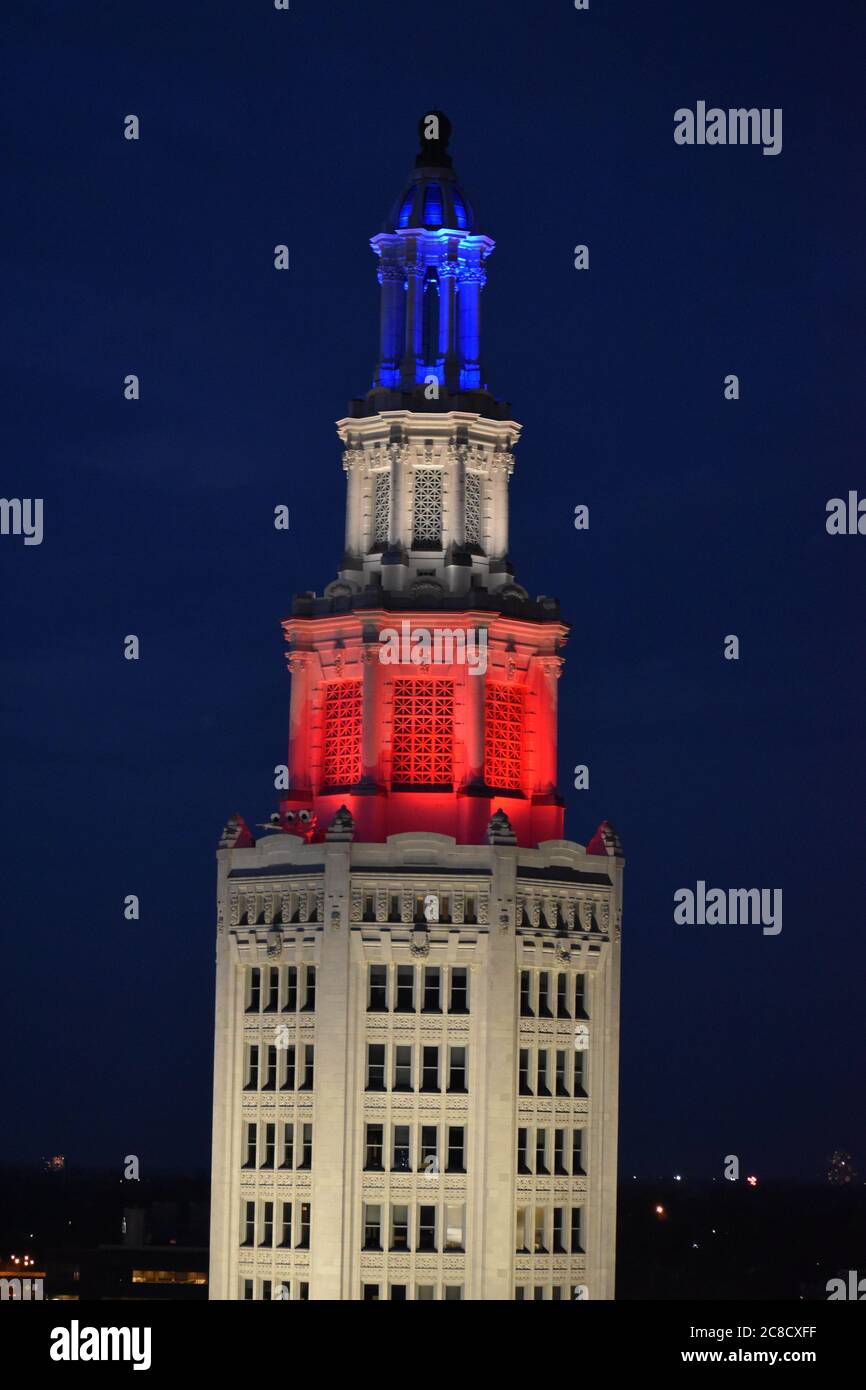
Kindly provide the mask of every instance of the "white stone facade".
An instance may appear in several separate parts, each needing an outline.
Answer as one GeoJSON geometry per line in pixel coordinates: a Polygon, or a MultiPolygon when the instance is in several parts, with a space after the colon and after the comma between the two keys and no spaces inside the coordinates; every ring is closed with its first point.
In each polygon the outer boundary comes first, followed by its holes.
{"type": "Polygon", "coordinates": [[[513,844],[459,845],[449,836],[425,833],[393,835],[383,844],[357,844],[346,836],[309,844],[293,834],[274,833],[251,847],[219,851],[216,1027],[210,1297],[216,1299],[612,1299],[614,1283],[621,892],[623,861],[615,841],[603,855],[562,840],[524,849],[513,844]]]}

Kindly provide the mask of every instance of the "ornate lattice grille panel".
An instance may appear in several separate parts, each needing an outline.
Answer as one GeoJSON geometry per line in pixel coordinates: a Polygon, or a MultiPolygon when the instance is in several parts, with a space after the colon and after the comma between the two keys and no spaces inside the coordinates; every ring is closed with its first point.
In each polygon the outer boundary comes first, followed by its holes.
{"type": "Polygon", "coordinates": [[[437,468],[421,468],[414,471],[414,498],[413,541],[415,545],[438,549],[441,545],[442,519],[442,471],[437,468]]]}
{"type": "Polygon", "coordinates": [[[323,685],[323,735],[322,782],[327,786],[355,784],[361,777],[361,743],[362,701],[360,681],[334,681],[323,685]]]}
{"type": "Polygon", "coordinates": [[[467,543],[481,545],[482,541],[481,530],[481,500],[482,496],[481,475],[474,473],[466,473],[465,500],[465,530],[467,543]]]}
{"type": "Polygon", "coordinates": [[[485,781],[488,786],[505,789],[519,789],[521,773],[521,752],[524,718],[524,693],[522,687],[488,682],[486,689],[485,734],[485,781]]]}
{"type": "Polygon", "coordinates": [[[446,680],[395,680],[394,686],[393,760],[392,779],[394,783],[419,784],[446,784],[452,781],[453,743],[453,682],[446,680]]]}
{"type": "Polygon", "coordinates": [[[390,519],[390,474],[386,472],[380,472],[374,475],[373,526],[373,543],[387,543],[389,539],[390,519]]]}

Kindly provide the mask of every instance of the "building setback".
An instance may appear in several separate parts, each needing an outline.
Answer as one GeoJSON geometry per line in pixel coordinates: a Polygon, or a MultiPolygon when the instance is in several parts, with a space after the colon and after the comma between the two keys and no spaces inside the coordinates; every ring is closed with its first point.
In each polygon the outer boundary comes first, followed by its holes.
{"type": "Polygon", "coordinates": [[[617,835],[606,821],[585,846],[563,838],[563,800],[557,790],[557,691],[567,633],[556,601],[521,588],[509,560],[508,489],[520,427],[487,388],[480,356],[480,298],[493,241],[478,231],[474,211],[453,174],[447,118],[432,112],[422,120],[415,170],[373,245],[381,288],[380,351],[372,388],[338,424],[347,481],[345,553],[323,596],[300,594],[283,623],[291,677],[288,777],[272,822],[257,839],[239,815],[228,821],[219,849],[210,1297],[215,1299],[404,1300],[611,1299],[614,1295],[620,944],[623,858],[617,835]]]}

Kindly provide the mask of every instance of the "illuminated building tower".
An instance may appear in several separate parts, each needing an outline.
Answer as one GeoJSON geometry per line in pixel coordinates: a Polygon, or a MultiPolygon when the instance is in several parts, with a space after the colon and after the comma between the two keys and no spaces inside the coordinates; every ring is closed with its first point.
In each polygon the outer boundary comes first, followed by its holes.
{"type": "Polygon", "coordinates": [[[345,555],[324,595],[299,595],[283,624],[292,679],[287,775],[271,833],[255,838],[238,815],[227,825],[219,853],[211,1297],[331,1300],[613,1298],[614,1266],[622,850],[607,822],[585,846],[563,839],[563,802],[556,785],[557,686],[567,632],[554,599],[532,598],[515,580],[509,558],[508,489],[520,427],[488,390],[480,357],[480,298],[493,241],[478,231],[475,215],[452,171],[446,118],[435,112],[421,122],[421,153],[383,231],[372,239],[381,285],[380,351],[372,388],[338,424],[347,479],[345,555]]]}

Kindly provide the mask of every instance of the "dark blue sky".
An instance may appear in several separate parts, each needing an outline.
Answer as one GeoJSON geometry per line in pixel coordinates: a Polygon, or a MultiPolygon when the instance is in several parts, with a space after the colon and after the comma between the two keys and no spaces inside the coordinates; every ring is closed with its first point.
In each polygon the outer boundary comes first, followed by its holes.
{"type": "Polygon", "coordinates": [[[866,486],[863,465],[863,7],[860,0],[625,3],[439,3],[435,6],[293,0],[287,15],[265,1],[4,4],[3,495],[45,498],[44,544],[2,536],[3,1012],[6,1040],[1,1158],[26,1160],[62,1150],[77,1164],[202,1165],[209,1161],[216,838],[232,810],[261,821],[273,808],[272,767],[285,759],[288,686],[278,626],[294,592],[327,584],[342,550],[344,486],[333,422],[368,385],[377,347],[378,289],[369,244],[413,164],[418,116],[437,105],[452,117],[454,165],[496,246],[484,297],[484,352],[489,383],[525,425],[512,486],[512,556],[530,591],[557,594],[573,628],[561,690],[560,781],[587,762],[592,789],[569,793],[568,834],[584,843],[605,815],[618,826],[628,858],[623,946],[622,1169],[719,1175],[729,1152],[757,1173],[811,1176],[839,1145],[866,1159],[864,1114],[863,631],[865,537],[827,537],[826,500],[866,486]],[[783,152],[675,146],[672,113],[697,103],[783,108],[783,152]],[[784,930],[673,926],[673,893],[700,878],[715,886],[783,888],[784,930]],[[290,245],[292,271],[273,271],[273,245],[290,245]],[[141,402],[123,402],[122,379],[140,374],[141,402]],[[291,506],[291,531],[273,531],[273,507],[291,506]],[[573,270],[575,243],[590,245],[591,271],[573,270]],[[140,142],[121,138],[125,114],[141,117],[140,142]],[[726,633],[741,637],[740,662],[722,660],[726,633]],[[125,634],[140,635],[141,661],[122,659],[125,634]],[[124,921],[123,897],[140,895],[141,922],[124,921]],[[722,399],[726,373],[740,375],[741,401],[722,399]],[[573,530],[577,502],[591,508],[590,531],[573,530]]]}

